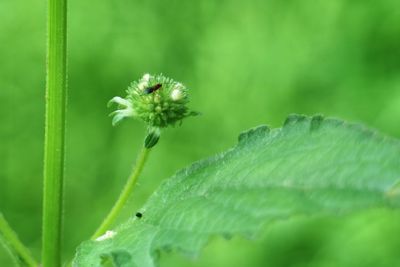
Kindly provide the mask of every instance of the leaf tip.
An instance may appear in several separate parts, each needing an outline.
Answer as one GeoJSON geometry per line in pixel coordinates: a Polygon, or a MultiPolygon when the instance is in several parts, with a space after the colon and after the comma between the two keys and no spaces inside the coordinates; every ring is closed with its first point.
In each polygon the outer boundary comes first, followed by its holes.
{"type": "Polygon", "coordinates": [[[295,124],[295,123],[300,122],[306,120],[307,116],[300,114],[290,114],[286,119],[283,126],[284,127],[295,124]]]}
{"type": "Polygon", "coordinates": [[[270,131],[270,128],[266,125],[261,125],[257,127],[256,127],[241,133],[238,138],[238,140],[239,144],[240,144],[248,140],[256,137],[263,136],[267,135],[270,131]]]}
{"type": "Polygon", "coordinates": [[[321,114],[317,114],[315,115],[311,118],[310,127],[310,131],[314,131],[319,129],[324,119],[324,116],[321,114]]]}

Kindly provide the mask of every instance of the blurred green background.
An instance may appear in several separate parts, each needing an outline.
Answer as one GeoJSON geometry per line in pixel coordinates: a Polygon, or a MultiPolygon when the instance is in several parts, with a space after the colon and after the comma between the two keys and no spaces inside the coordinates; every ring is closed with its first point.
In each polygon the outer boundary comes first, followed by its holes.
{"type": "MultiPolygon", "coordinates": [[[[322,114],[364,123],[394,137],[400,137],[400,2],[396,0],[365,1],[325,0],[285,0],[212,1],[156,0],[85,1],[69,0],[69,88],[67,132],[65,235],[64,257],[71,257],[80,241],[88,238],[111,206],[123,184],[144,136],[144,125],[136,121],[125,121],[118,127],[111,127],[106,102],[115,95],[124,96],[128,84],[147,72],[162,73],[186,84],[191,90],[191,108],[202,112],[203,116],[187,119],[181,127],[166,130],[150,158],[135,194],[135,200],[129,203],[120,221],[132,216],[161,181],[189,163],[233,146],[240,131],[264,123],[278,128],[289,113],[322,114]]],[[[0,209],[25,242],[32,247],[37,257],[40,253],[42,170],[43,157],[46,17],[46,1],[30,0],[0,0],[0,209]]],[[[188,257],[172,252],[161,254],[161,266],[311,266],[333,267],[338,266],[400,266],[400,211],[373,210],[345,217],[333,218],[294,218],[288,221],[271,223],[257,242],[235,237],[229,241],[216,237],[198,257],[188,257]]],[[[0,266],[12,266],[4,249],[0,247],[0,266]]]]}

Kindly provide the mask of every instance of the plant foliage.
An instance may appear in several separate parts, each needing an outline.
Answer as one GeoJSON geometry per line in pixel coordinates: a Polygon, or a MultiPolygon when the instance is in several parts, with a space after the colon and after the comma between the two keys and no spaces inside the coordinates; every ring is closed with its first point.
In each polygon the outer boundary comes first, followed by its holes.
{"type": "Polygon", "coordinates": [[[117,267],[131,266],[150,267],[155,266],[158,250],[173,250],[196,255],[214,235],[230,236],[237,233],[253,239],[267,223],[296,215],[333,214],[343,214],[373,207],[398,207],[400,203],[400,142],[355,124],[351,124],[335,119],[325,119],[321,116],[307,117],[299,115],[290,115],[282,128],[271,130],[264,125],[240,134],[238,143],[234,148],[215,156],[198,162],[180,171],[162,184],[140,211],[142,218],[134,216],[126,223],[116,228],[114,236],[100,241],[86,241],[78,249],[73,266],[99,266],[107,259],[111,259],[117,267]]]}

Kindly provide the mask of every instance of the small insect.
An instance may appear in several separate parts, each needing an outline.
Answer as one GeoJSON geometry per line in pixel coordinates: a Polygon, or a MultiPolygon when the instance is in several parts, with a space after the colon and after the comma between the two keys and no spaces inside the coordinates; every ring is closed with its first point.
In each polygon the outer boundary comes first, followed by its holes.
{"type": "Polygon", "coordinates": [[[142,219],[143,214],[139,212],[138,211],[135,215],[136,217],[140,219],[141,217],[142,219]]]}
{"type": "Polygon", "coordinates": [[[144,90],[144,94],[150,94],[156,91],[162,87],[162,84],[159,83],[153,86],[149,87],[148,87],[144,90]]]}

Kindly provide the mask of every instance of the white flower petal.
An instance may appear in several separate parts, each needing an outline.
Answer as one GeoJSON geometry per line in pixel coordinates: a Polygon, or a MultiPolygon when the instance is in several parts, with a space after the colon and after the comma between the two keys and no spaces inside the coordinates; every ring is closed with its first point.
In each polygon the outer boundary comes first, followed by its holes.
{"type": "Polygon", "coordinates": [[[118,123],[123,119],[127,117],[134,117],[136,114],[133,108],[129,107],[125,109],[123,109],[117,110],[111,113],[110,116],[113,116],[112,123],[113,127],[114,126],[118,123]]]}
{"type": "Polygon", "coordinates": [[[143,81],[149,82],[147,81],[149,81],[151,76],[149,76],[151,75],[147,73],[143,75],[142,80],[143,81]]]}
{"type": "Polygon", "coordinates": [[[174,85],[174,89],[183,89],[184,88],[183,84],[182,84],[178,82],[174,85]]]}
{"type": "Polygon", "coordinates": [[[107,232],[103,235],[95,239],[95,241],[103,241],[114,237],[117,233],[114,231],[105,231],[107,232]]]}
{"type": "Polygon", "coordinates": [[[113,98],[108,102],[108,106],[109,106],[113,103],[115,103],[122,106],[127,107],[131,107],[131,104],[129,100],[119,97],[115,97],[113,98]]]}
{"type": "Polygon", "coordinates": [[[174,102],[175,101],[182,99],[183,95],[182,90],[178,89],[174,89],[171,93],[171,98],[174,102]]]}
{"type": "Polygon", "coordinates": [[[141,81],[138,85],[138,89],[142,91],[148,86],[148,81],[141,81]]]}

